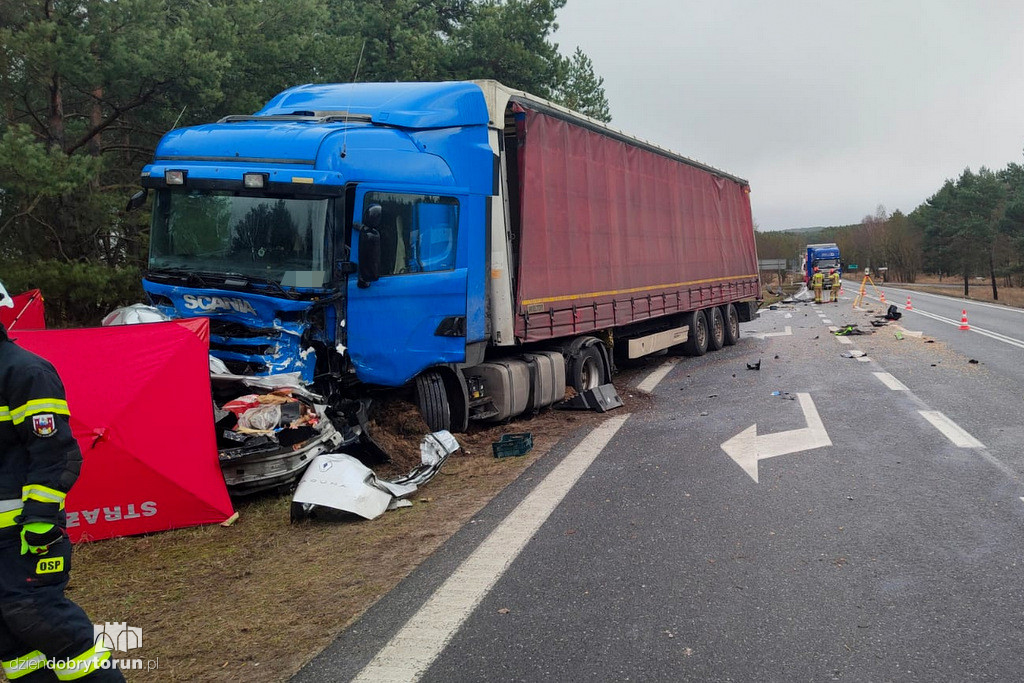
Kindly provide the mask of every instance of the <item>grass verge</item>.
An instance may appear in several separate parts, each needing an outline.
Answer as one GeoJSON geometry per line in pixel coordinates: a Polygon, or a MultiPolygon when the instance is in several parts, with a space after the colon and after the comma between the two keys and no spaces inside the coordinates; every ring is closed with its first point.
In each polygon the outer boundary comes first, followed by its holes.
{"type": "MultiPolygon", "coordinates": [[[[94,622],[123,621],[144,631],[143,647],[124,656],[159,661],[157,670],[125,672],[131,681],[275,681],[285,679],[332,641],[335,636],[439,547],[492,498],[562,438],[577,429],[599,423],[605,416],[586,412],[547,411],[533,418],[457,436],[463,449],[451,457],[433,480],[410,498],[414,506],[391,511],[372,521],[289,523],[290,497],[264,497],[236,503],[241,518],[233,527],[206,526],[76,546],[72,582],[67,594],[85,609],[94,622]],[[506,432],[527,432],[534,434],[534,449],[525,457],[494,459],[489,445],[506,432]]],[[[422,433],[418,421],[400,417],[408,411],[397,410],[398,428],[390,428],[389,451],[397,454],[395,463],[381,471],[384,476],[411,469],[422,433]]],[[[650,398],[631,390],[621,396],[632,413],[650,398]]]]}

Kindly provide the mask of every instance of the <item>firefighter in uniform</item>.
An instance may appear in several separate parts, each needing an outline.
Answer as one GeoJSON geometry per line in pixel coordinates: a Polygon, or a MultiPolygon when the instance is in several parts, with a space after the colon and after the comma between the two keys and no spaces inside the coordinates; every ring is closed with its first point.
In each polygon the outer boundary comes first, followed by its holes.
{"type": "Polygon", "coordinates": [[[824,281],[824,274],[820,271],[818,267],[814,267],[813,274],[811,281],[814,292],[814,303],[819,304],[823,303],[822,296],[824,281]]]}
{"type": "MultiPolygon", "coordinates": [[[[64,595],[70,572],[71,545],[65,530],[64,499],[79,474],[82,456],[71,430],[64,388],[52,364],[15,344],[0,324],[0,658],[6,679],[20,683],[35,681],[125,681],[121,673],[104,662],[110,659],[110,651],[95,648],[93,625],[84,611],[64,595]]],[[[9,295],[0,283],[0,306],[14,306],[9,295]]]]}
{"type": "Polygon", "coordinates": [[[830,289],[830,303],[838,303],[840,284],[840,275],[834,268],[829,270],[829,277],[831,286],[830,289]]]}

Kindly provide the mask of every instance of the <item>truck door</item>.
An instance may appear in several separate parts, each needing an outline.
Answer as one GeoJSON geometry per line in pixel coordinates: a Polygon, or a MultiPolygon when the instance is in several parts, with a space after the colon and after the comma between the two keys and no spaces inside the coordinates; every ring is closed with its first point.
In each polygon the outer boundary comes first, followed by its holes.
{"type": "MultiPolygon", "coordinates": [[[[381,206],[380,234],[381,278],[365,287],[358,286],[358,275],[349,275],[346,324],[348,352],[361,381],[390,386],[402,385],[424,369],[435,364],[465,361],[466,350],[467,276],[465,249],[458,249],[466,212],[459,210],[466,197],[455,194],[434,194],[360,187],[356,194],[353,217],[356,222],[364,222],[367,208],[373,205],[381,206]]],[[[353,260],[358,261],[358,234],[351,237],[353,260]]]]}

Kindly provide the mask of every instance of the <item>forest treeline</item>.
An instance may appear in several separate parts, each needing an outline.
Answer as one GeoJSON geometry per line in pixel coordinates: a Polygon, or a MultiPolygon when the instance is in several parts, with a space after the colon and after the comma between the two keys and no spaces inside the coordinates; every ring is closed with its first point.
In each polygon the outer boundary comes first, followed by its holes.
{"type": "Polygon", "coordinates": [[[998,299],[999,285],[1024,287],[1024,165],[1012,162],[998,172],[983,168],[975,172],[967,169],[957,178],[947,180],[938,191],[907,215],[897,211],[890,214],[880,205],[873,215],[865,216],[859,224],[806,231],[757,232],[758,257],[796,259],[808,243],[835,242],[840,248],[844,263],[877,269],[887,268],[886,279],[913,283],[921,272],[962,279],[965,296],[969,294],[972,279],[979,276],[988,278],[993,298],[998,299]]]}
{"type": "Polygon", "coordinates": [[[424,81],[492,78],[607,121],[611,118],[601,79],[595,74],[591,60],[579,49],[567,58],[552,39],[557,13],[567,0],[4,0],[0,5],[0,277],[12,292],[40,286],[47,298],[47,316],[53,324],[93,324],[114,306],[143,299],[140,281],[148,250],[147,212],[125,213],[125,201],[139,186],[139,174],[163,134],[172,128],[214,121],[226,115],[253,113],[280,90],[304,83],[367,81],[424,81]]]}

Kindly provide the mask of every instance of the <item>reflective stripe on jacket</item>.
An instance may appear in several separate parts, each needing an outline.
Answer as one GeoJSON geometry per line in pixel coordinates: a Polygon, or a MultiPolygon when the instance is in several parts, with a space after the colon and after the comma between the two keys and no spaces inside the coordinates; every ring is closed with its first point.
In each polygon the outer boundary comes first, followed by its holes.
{"type": "Polygon", "coordinates": [[[14,516],[21,523],[36,521],[60,523],[66,495],[78,477],[81,464],[81,454],[69,423],[69,412],[63,385],[54,367],[46,360],[20,347],[8,338],[6,330],[0,325],[0,529],[14,516]],[[10,506],[16,498],[21,511],[16,514],[10,506]],[[8,510],[2,509],[3,502],[9,502],[8,510]]]}

